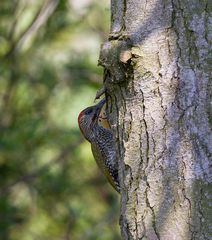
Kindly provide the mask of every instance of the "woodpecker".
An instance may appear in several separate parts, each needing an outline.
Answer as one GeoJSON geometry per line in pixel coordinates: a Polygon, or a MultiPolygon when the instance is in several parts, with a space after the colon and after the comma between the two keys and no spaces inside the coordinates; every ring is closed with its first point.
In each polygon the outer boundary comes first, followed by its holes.
{"type": "Polygon", "coordinates": [[[93,106],[89,107],[85,109],[80,113],[78,117],[78,121],[79,127],[85,139],[91,143],[92,152],[97,164],[110,183],[115,189],[118,193],[120,190],[118,175],[118,164],[115,149],[113,137],[111,129],[100,126],[99,123],[100,113],[105,103],[105,99],[102,99],[100,102],[93,106]]]}

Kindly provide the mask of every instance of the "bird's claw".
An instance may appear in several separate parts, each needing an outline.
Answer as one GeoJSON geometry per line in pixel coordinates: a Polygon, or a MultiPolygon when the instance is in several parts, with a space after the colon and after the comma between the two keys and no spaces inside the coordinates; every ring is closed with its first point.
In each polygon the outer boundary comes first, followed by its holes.
{"type": "Polygon", "coordinates": [[[98,99],[104,94],[106,90],[105,86],[104,86],[98,90],[95,97],[94,102],[98,99]]]}

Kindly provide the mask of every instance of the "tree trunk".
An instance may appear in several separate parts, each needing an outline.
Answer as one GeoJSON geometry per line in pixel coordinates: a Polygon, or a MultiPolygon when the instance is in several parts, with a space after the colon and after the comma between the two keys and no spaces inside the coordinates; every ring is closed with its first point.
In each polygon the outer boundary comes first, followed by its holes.
{"type": "Polygon", "coordinates": [[[112,21],[109,41],[102,45],[99,62],[105,69],[105,78],[104,83],[106,88],[107,108],[110,124],[114,135],[119,163],[119,174],[121,185],[121,213],[120,222],[123,239],[173,240],[202,239],[211,239],[210,230],[210,220],[212,213],[210,213],[209,192],[211,177],[209,170],[209,163],[212,157],[212,86],[210,76],[210,66],[209,39],[212,39],[209,0],[194,0],[188,1],[172,0],[112,0],[112,21]]]}

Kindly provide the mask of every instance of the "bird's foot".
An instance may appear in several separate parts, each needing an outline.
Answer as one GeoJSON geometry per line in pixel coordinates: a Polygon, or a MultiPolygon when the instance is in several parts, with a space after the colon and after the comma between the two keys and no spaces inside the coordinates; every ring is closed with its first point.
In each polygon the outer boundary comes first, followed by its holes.
{"type": "Polygon", "coordinates": [[[97,92],[95,97],[94,102],[98,99],[105,93],[106,89],[104,85],[102,85],[104,86],[100,88],[97,92]]]}

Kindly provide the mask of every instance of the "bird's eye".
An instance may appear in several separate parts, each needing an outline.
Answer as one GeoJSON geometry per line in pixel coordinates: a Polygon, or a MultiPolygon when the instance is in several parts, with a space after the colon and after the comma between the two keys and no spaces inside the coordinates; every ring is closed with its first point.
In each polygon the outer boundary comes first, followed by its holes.
{"type": "Polygon", "coordinates": [[[88,109],[85,113],[87,115],[89,115],[92,111],[92,109],[88,109]]]}

